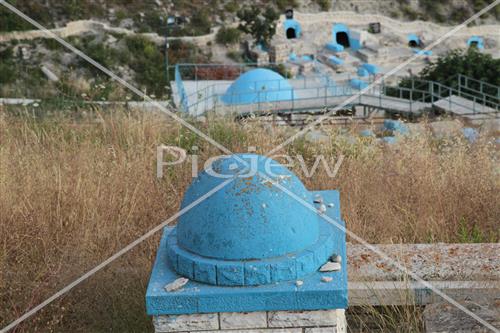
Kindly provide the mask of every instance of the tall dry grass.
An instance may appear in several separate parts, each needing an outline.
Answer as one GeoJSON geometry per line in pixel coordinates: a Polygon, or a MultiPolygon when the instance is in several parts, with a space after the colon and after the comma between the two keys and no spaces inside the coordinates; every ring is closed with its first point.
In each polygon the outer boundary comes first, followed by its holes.
{"type": "MultiPolygon", "coordinates": [[[[0,213],[0,326],[5,325],[177,211],[184,191],[191,181],[191,165],[185,164],[166,169],[164,179],[155,179],[156,147],[162,143],[188,148],[199,146],[200,162],[220,152],[193,134],[161,116],[127,113],[122,110],[89,113],[86,117],[55,116],[39,119],[2,113],[0,120],[0,213]]],[[[330,179],[321,167],[314,178],[307,179],[297,164],[294,169],[310,189],[340,188],[343,215],[349,229],[371,242],[419,242],[498,241],[498,221],[500,196],[496,148],[485,140],[471,146],[459,138],[435,140],[426,135],[389,147],[372,144],[368,139],[353,140],[338,130],[326,128],[331,138],[330,143],[312,144],[300,138],[282,152],[292,155],[301,154],[311,166],[315,155],[323,153],[332,166],[341,152],[346,157],[337,178],[330,179]]],[[[151,329],[144,307],[144,294],[158,242],[156,235],[21,325],[17,332],[143,332],[151,329]]],[[[208,123],[196,125],[216,140],[235,152],[247,151],[247,146],[256,146],[259,153],[266,153],[295,130],[250,124],[238,124],[225,120],[209,119],[208,123]]]]}

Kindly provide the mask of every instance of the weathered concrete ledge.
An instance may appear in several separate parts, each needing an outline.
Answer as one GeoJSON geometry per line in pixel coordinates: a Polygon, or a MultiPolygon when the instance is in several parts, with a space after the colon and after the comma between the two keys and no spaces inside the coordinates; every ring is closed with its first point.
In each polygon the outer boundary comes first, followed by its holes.
{"type": "MultiPolygon", "coordinates": [[[[459,300],[490,302],[500,299],[500,244],[489,243],[477,244],[439,244],[402,244],[376,245],[379,249],[430,284],[454,299],[459,300]]],[[[424,305],[442,302],[443,299],[422,283],[413,281],[405,274],[362,245],[347,244],[349,286],[348,287],[349,301],[350,306],[377,305],[398,305],[413,304],[424,305]]]]}

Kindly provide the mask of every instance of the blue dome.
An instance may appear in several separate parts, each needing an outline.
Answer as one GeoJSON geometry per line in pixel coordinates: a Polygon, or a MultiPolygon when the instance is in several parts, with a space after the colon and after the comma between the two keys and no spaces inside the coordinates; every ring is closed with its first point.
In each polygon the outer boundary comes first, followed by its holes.
{"type": "Polygon", "coordinates": [[[247,260],[279,257],[306,249],[317,242],[320,232],[319,218],[316,213],[303,206],[269,181],[261,177],[255,170],[265,175],[309,203],[313,202],[312,195],[292,172],[273,160],[259,155],[247,154],[236,155],[250,164],[250,171],[246,171],[245,164],[233,156],[219,159],[212,164],[212,168],[202,172],[185,193],[181,210],[237,173],[242,173],[230,183],[182,215],[177,226],[177,240],[179,247],[200,256],[225,260],[247,260]]]}
{"type": "Polygon", "coordinates": [[[258,68],[249,71],[243,74],[235,81],[231,85],[222,97],[222,101],[227,104],[245,104],[266,102],[285,101],[292,100],[293,94],[293,89],[289,82],[281,75],[274,71],[267,69],[258,68]]]}

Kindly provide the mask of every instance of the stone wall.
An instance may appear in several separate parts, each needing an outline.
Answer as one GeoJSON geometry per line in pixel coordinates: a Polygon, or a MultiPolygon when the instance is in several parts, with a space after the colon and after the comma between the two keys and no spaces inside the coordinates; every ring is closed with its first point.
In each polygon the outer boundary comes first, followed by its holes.
{"type": "Polygon", "coordinates": [[[345,310],[320,310],[318,311],[278,311],[258,312],[236,313],[218,313],[183,315],[173,315],[157,316],[153,318],[153,322],[156,333],[176,332],[181,333],[203,332],[207,333],[216,332],[252,333],[347,333],[345,315],[345,310]]]}

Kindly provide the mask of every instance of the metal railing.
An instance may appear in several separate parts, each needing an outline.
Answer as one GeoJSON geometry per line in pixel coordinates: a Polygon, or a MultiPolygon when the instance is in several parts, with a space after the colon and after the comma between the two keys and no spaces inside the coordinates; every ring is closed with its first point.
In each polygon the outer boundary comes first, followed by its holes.
{"type": "MultiPolygon", "coordinates": [[[[490,113],[492,109],[495,113],[499,112],[500,106],[500,102],[499,98],[473,89],[473,93],[465,91],[472,88],[464,87],[459,82],[456,88],[455,88],[433,81],[414,79],[411,80],[411,89],[417,94],[428,94],[429,98],[425,100],[433,105],[439,101],[448,98],[449,107],[450,111],[455,106],[468,109],[470,114],[483,113],[490,113]],[[467,103],[463,103],[453,100],[453,96],[463,97],[463,98],[472,102],[472,106],[467,103]]],[[[488,85],[492,87],[497,87],[495,86],[483,82],[484,85],[488,85]]],[[[474,80],[480,82],[482,81],[474,80]]]]}
{"type": "MultiPolygon", "coordinates": [[[[211,110],[235,113],[272,113],[288,111],[293,112],[320,110],[338,105],[345,101],[345,99],[356,94],[358,90],[348,85],[323,85],[325,86],[294,88],[291,92],[291,98],[286,100],[276,101],[268,101],[268,97],[280,91],[279,89],[262,91],[257,91],[253,93],[253,98],[244,103],[226,103],[222,102],[224,93],[214,91],[214,86],[207,87],[203,92],[199,92],[196,100],[188,106],[191,113],[198,114],[211,110]]],[[[400,112],[408,112],[412,113],[417,112],[430,105],[425,104],[421,100],[413,99],[409,100],[402,97],[406,94],[412,98],[412,90],[404,88],[398,88],[401,92],[401,98],[386,96],[383,90],[384,86],[380,85],[375,85],[365,94],[359,96],[347,106],[360,105],[400,112]]],[[[228,100],[243,100],[246,98],[239,98],[237,93],[228,100]]]]}
{"type": "MultiPolygon", "coordinates": [[[[299,79],[294,79],[293,88],[283,86],[283,80],[273,80],[254,82],[254,87],[246,87],[248,91],[227,95],[226,91],[230,84],[221,85],[216,83],[198,89],[198,78],[197,73],[203,68],[227,68],[227,65],[200,64],[180,64],[179,66],[190,69],[196,84],[195,92],[184,96],[184,108],[191,113],[198,114],[211,110],[221,110],[235,112],[276,112],[287,111],[291,112],[326,108],[338,105],[346,98],[354,95],[358,91],[349,84],[336,85],[329,75],[320,71],[314,77],[303,77],[299,79]],[[281,101],[269,101],[271,96],[286,91],[290,92],[288,97],[281,101]],[[234,103],[223,103],[222,95],[224,97],[234,103]]],[[[401,112],[418,113],[434,107],[439,100],[447,99],[449,110],[456,108],[466,109],[460,114],[472,114],[490,112],[498,112],[500,105],[500,90],[497,86],[473,79],[461,74],[449,78],[453,87],[438,82],[415,79],[411,79],[411,87],[390,86],[383,83],[372,86],[369,92],[358,97],[350,105],[360,105],[401,112]],[[457,96],[469,100],[473,104],[457,99],[451,96],[457,96]],[[496,96],[489,93],[496,90],[496,96]]],[[[230,66],[237,68],[236,76],[249,69],[261,66],[257,64],[239,64],[230,66]]],[[[276,67],[280,64],[268,63],[263,67],[276,67]]]]}

